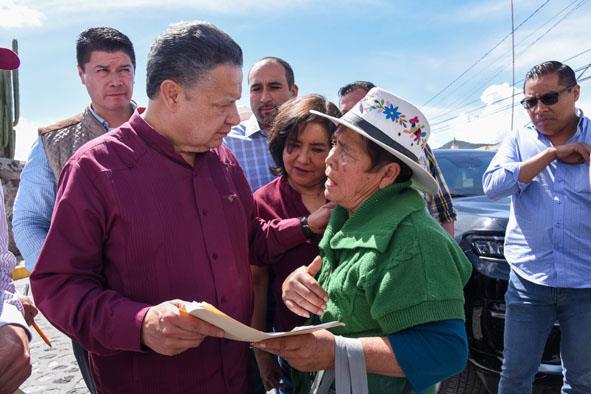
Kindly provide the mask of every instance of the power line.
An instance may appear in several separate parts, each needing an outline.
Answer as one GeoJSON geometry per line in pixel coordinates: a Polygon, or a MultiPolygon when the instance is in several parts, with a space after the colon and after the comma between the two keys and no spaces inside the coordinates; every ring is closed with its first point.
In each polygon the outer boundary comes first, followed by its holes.
{"type": "MultiPolygon", "coordinates": [[[[449,128],[452,121],[461,117],[467,115],[477,112],[489,106],[493,106],[497,104],[501,103],[514,97],[523,94],[519,92],[499,99],[487,104],[482,105],[478,107],[462,113],[462,114],[451,116],[442,121],[431,123],[431,128],[432,132],[439,132],[449,128]]],[[[577,79],[579,84],[588,80],[591,79],[591,76],[579,79],[583,72],[584,72],[591,67],[591,63],[589,63],[576,69],[575,72],[583,71],[577,79]]],[[[508,110],[512,105],[510,104],[503,107],[495,109],[493,112],[485,114],[481,117],[479,119],[485,118],[494,114],[508,110]]],[[[519,83],[523,82],[523,80],[516,82],[519,83]]],[[[573,57],[574,59],[578,54],[573,57]]]]}
{"type": "Polygon", "coordinates": [[[583,51],[569,58],[564,60],[563,63],[565,63],[573,59],[574,59],[579,56],[586,53],[591,52],[591,48],[588,49],[583,51]]]}
{"type": "MultiPolygon", "coordinates": [[[[443,117],[445,115],[441,115],[435,116],[430,118],[431,126],[435,126],[452,120],[462,115],[458,115],[450,116],[451,113],[455,113],[460,112],[467,108],[480,101],[480,98],[477,98],[472,101],[466,105],[452,110],[445,113],[448,117],[444,120],[434,122],[434,121],[443,117]]],[[[515,93],[511,96],[506,97],[489,104],[485,104],[471,110],[466,113],[471,113],[479,110],[484,108],[488,105],[496,104],[498,102],[511,98],[522,93],[515,93]]],[[[569,59],[573,59],[583,54],[591,51],[591,48],[586,50],[582,51],[561,62],[565,63],[569,59]]],[[[591,66],[591,63],[585,66],[582,66],[574,70],[575,73],[580,71],[584,72],[587,68],[591,66]]],[[[522,84],[525,80],[524,78],[517,81],[512,87],[522,84]]]]}
{"type": "MultiPolygon", "coordinates": [[[[488,78],[479,84],[468,94],[455,99],[451,103],[447,103],[447,107],[453,107],[464,104],[467,101],[463,98],[468,98],[472,97],[482,90],[486,86],[505,69],[505,64],[501,64],[500,66],[496,67],[496,71],[488,78]]],[[[535,35],[537,36],[539,31],[557,17],[580,0],[574,0],[568,5],[543,23],[536,29],[529,33],[522,41],[517,44],[517,47],[521,47],[528,40],[535,35]]],[[[451,92],[458,91],[460,87],[465,85],[469,80],[483,74],[486,69],[500,62],[502,57],[506,56],[506,53],[501,53],[500,55],[491,60],[489,65],[484,67],[484,68],[480,73],[468,78],[463,82],[459,84],[456,89],[451,92]]],[[[479,101],[479,97],[465,105],[465,106],[469,106],[469,105],[479,101]]],[[[446,113],[435,117],[439,117],[447,115],[446,113]]]]}
{"type": "MultiPolygon", "coordinates": [[[[492,48],[483,55],[456,78],[424,103],[423,106],[425,106],[437,97],[439,96],[467,73],[483,60],[506,40],[512,33],[509,33],[500,41],[492,48]]],[[[517,30],[547,4],[551,0],[547,0],[540,6],[521,23],[514,29],[517,30]]]]}
{"type": "Polygon", "coordinates": [[[584,4],[587,0],[582,0],[569,11],[561,18],[549,28],[541,35],[523,50],[521,54],[526,51],[542,39],[545,35],[551,31],[559,24],[584,4]]]}
{"type": "MultiPolygon", "coordinates": [[[[583,5],[587,0],[574,0],[535,29],[528,34],[516,47],[521,47],[526,44],[530,38],[537,37],[534,41],[525,46],[518,55],[522,55],[532,47],[535,43],[541,39],[571,14],[583,5]],[[543,33],[539,33],[543,28],[547,26],[562,15],[566,10],[567,12],[547,30],[543,33]]],[[[480,83],[472,90],[468,93],[457,97],[450,102],[446,103],[446,107],[458,108],[455,110],[460,110],[473,104],[479,101],[479,96],[468,102],[468,100],[476,95],[504,70],[505,66],[501,64],[490,77],[480,83]]],[[[466,79],[456,87],[453,91],[458,91],[460,87],[466,85],[470,79],[483,74],[484,70],[499,62],[501,58],[506,55],[502,54],[491,61],[489,65],[484,67],[482,71],[466,79]]],[[[547,3],[544,3],[517,27],[522,26],[526,20],[531,18],[542,7],[547,3]]],[[[437,119],[445,116],[449,116],[449,112],[447,111],[438,115],[434,116],[433,119],[437,119]]],[[[571,60],[567,58],[564,62],[571,60]]]]}

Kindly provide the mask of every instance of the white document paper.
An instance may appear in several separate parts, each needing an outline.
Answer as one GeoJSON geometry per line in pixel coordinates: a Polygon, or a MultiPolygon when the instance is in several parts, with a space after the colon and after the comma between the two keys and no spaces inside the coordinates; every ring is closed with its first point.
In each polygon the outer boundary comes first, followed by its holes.
{"type": "Polygon", "coordinates": [[[250,342],[257,342],[272,338],[299,335],[309,333],[323,329],[327,329],[344,325],[343,323],[335,321],[316,325],[296,327],[292,331],[286,332],[265,333],[248,326],[232,318],[206,302],[194,302],[190,303],[185,303],[184,311],[209,323],[224,330],[225,334],[225,338],[239,341],[250,342]]]}

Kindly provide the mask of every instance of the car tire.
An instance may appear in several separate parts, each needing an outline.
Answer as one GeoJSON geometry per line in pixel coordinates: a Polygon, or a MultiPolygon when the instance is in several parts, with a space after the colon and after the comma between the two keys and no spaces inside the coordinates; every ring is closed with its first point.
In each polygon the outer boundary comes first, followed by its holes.
{"type": "Polygon", "coordinates": [[[476,372],[476,368],[469,362],[465,369],[460,373],[438,384],[437,389],[437,394],[489,394],[476,372]]]}

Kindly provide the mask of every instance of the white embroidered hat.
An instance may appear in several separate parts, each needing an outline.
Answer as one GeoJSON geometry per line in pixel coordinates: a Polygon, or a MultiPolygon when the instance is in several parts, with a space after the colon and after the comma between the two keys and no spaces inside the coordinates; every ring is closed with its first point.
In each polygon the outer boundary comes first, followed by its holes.
{"type": "Polygon", "coordinates": [[[311,113],[327,118],[352,130],[371,140],[395,156],[410,167],[413,173],[411,178],[413,187],[430,194],[434,194],[438,187],[436,182],[429,172],[424,169],[419,160],[423,153],[430,131],[429,123],[421,111],[411,103],[382,89],[375,87],[370,90],[364,98],[340,118],[336,118],[314,110],[310,110],[311,113]]]}

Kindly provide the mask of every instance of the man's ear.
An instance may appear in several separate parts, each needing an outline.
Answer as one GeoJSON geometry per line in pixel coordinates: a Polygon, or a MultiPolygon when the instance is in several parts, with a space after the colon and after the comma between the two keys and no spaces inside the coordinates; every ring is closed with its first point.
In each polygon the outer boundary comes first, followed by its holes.
{"type": "Polygon", "coordinates": [[[379,184],[379,188],[382,189],[394,183],[394,182],[398,177],[400,173],[401,169],[400,164],[391,162],[387,164],[381,169],[382,173],[382,177],[379,184]]]}
{"type": "Polygon", "coordinates": [[[572,89],[573,89],[574,101],[577,102],[580,96],[580,85],[576,84],[572,89]]]}
{"type": "Polygon", "coordinates": [[[299,87],[294,83],[292,87],[291,86],[290,90],[292,94],[292,97],[297,97],[299,89],[299,87]]]}
{"type": "Polygon", "coordinates": [[[184,94],[181,86],[176,82],[172,80],[166,80],[161,83],[159,91],[159,95],[161,100],[172,113],[174,113],[178,111],[180,99],[182,94],[184,94]]]}
{"type": "Polygon", "coordinates": [[[85,73],[83,69],[78,65],[77,67],[78,73],[79,76],[82,84],[85,85],[84,75],[85,73]]]}

